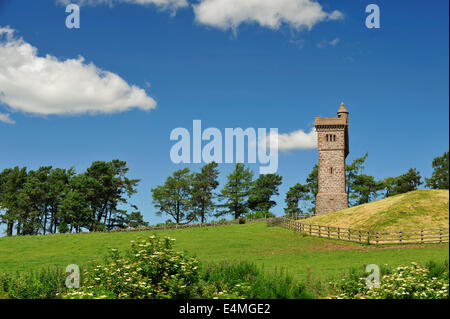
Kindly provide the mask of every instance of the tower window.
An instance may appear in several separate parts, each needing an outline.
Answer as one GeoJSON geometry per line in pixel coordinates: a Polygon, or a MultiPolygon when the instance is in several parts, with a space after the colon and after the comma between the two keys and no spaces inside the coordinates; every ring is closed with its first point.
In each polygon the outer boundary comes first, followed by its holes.
{"type": "Polygon", "coordinates": [[[328,134],[326,134],[326,140],[328,143],[329,138],[328,134]]]}
{"type": "Polygon", "coordinates": [[[333,135],[333,141],[336,141],[336,135],[333,135]]]}
{"type": "Polygon", "coordinates": [[[333,168],[331,166],[330,170],[330,174],[333,174],[333,168]]]}

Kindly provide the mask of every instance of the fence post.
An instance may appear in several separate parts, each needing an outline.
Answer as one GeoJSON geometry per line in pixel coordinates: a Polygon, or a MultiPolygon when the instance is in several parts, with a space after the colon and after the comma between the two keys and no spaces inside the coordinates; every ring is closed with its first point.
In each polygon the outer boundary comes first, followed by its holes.
{"type": "Polygon", "coordinates": [[[425,242],[424,241],[424,231],[422,228],[421,233],[421,243],[425,242]]]}
{"type": "Polygon", "coordinates": [[[370,233],[371,232],[367,231],[367,242],[370,246],[370,233]]]}
{"type": "Polygon", "coordinates": [[[399,232],[399,238],[401,244],[402,242],[402,231],[399,232]]]}
{"type": "Polygon", "coordinates": [[[351,241],[351,230],[352,229],[348,228],[348,240],[351,241]]]}
{"type": "Polygon", "coordinates": [[[328,229],[328,238],[330,238],[330,228],[329,225],[327,231],[328,229]]]}
{"type": "Polygon", "coordinates": [[[318,225],[318,234],[320,238],[321,236],[321,227],[322,226],[318,225]]]}
{"type": "Polygon", "coordinates": [[[376,244],[378,244],[379,240],[379,234],[380,233],[376,232],[376,244]]]}
{"type": "Polygon", "coordinates": [[[338,240],[340,240],[340,229],[338,226],[338,240]]]}
{"type": "Polygon", "coordinates": [[[440,243],[442,243],[442,238],[443,232],[442,228],[440,228],[440,243]]]}
{"type": "Polygon", "coordinates": [[[358,231],[359,235],[359,241],[361,244],[362,239],[361,238],[361,231],[358,231]]]}
{"type": "Polygon", "coordinates": [[[311,237],[312,234],[312,224],[309,225],[309,231],[311,237]]]}

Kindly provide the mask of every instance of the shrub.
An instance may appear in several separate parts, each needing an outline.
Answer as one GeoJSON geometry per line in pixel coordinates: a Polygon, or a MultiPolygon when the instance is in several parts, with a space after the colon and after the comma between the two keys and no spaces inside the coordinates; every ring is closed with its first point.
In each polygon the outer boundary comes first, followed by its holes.
{"type": "Polygon", "coordinates": [[[294,280],[288,274],[283,272],[277,273],[266,273],[254,264],[246,262],[242,262],[234,264],[224,263],[208,265],[204,272],[202,290],[200,294],[202,298],[218,298],[222,299],[227,298],[266,299],[302,299],[311,297],[305,291],[305,286],[294,280]]]}
{"type": "Polygon", "coordinates": [[[198,263],[196,259],[187,257],[182,253],[174,251],[172,243],[174,239],[166,238],[161,240],[154,236],[150,236],[148,240],[144,239],[136,241],[131,241],[131,250],[122,257],[116,249],[112,249],[105,265],[98,265],[85,272],[85,278],[80,289],[72,290],[62,296],[66,298],[77,299],[104,298],[127,298],[141,299],[148,298],[191,298],[195,296],[199,278],[198,263]]]}
{"type": "Polygon", "coordinates": [[[366,277],[361,278],[352,272],[349,277],[341,281],[336,287],[340,293],[331,298],[344,299],[352,299],[359,298],[364,299],[368,298],[373,299],[438,299],[449,298],[449,279],[448,262],[443,266],[439,266],[435,263],[429,263],[427,267],[423,267],[416,263],[406,266],[402,265],[383,275],[380,279],[380,288],[368,288],[365,283],[366,277]]]}
{"type": "Polygon", "coordinates": [[[43,269],[43,270],[26,274],[21,274],[17,273],[16,275],[4,274],[0,274],[0,299],[51,299],[56,298],[59,293],[65,290],[65,274],[62,270],[56,269],[43,269]]]}

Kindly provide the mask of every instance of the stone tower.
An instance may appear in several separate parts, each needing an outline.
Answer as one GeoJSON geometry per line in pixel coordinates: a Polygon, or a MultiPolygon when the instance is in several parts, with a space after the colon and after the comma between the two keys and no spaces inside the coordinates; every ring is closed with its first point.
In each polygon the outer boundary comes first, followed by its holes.
{"type": "Polygon", "coordinates": [[[315,127],[317,132],[319,161],[318,162],[318,193],[316,197],[316,215],[343,209],[348,207],[348,199],[346,191],[345,170],[345,160],[349,152],[348,135],[348,112],[343,102],[337,113],[337,117],[325,118],[315,117],[315,127]]]}

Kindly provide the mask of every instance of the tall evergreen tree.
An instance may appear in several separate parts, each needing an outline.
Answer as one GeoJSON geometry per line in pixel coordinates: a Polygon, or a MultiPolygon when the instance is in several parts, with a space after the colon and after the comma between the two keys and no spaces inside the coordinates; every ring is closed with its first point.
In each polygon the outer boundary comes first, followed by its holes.
{"type": "Polygon", "coordinates": [[[71,180],[69,189],[61,201],[60,206],[60,211],[63,212],[63,223],[69,225],[69,232],[81,232],[83,228],[88,228],[92,225],[93,215],[89,200],[86,185],[87,177],[84,173],[76,176],[71,180]]]}
{"type": "Polygon", "coordinates": [[[109,162],[99,161],[93,162],[86,172],[87,180],[86,179],[87,187],[88,200],[90,204],[92,213],[93,214],[89,230],[97,230],[98,227],[103,228],[111,228],[109,225],[114,217],[121,212],[117,205],[128,203],[127,199],[136,192],[136,187],[139,181],[138,179],[130,179],[125,176],[129,170],[126,166],[126,162],[115,159],[109,162]],[[100,227],[102,225],[106,226],[100,227]]]}
{"type": "Polygon", "coordinates": [[[272,207],[276,205],[275,201],[271,200],[272,197],[279,195],[278,187],[282,184],[282,177],[277,174],[261,174],[253,183],[248,200],[249,207],[252,211],[259,212],[269,212],[272,207]]]}
{"type": "Polygon", "coordinates": [[[431,178],[426,178],[426,187],[433,189],[449,189],[449,152],[445,152],[442,156],[439,156],[433,159],[432,163],[433,171],[431,178]]]}
{"type": "Polygon", "coordinates": [[[191,194],[192,176],[189,169],[185,168],[177,171],[167,178],[164,184],[151,189],[154,206],[158,209],[157,214],[160,216],[164,213],[170,216],[176,224],[184,223],[188,223],[194,220],[196,216],[192,213],[191,204],[191,194]]]}
{"type": "Polygon", "coordinates": [[[26,206],[23,200],[23,189],[27,176],[27,171],[26,167],[20,168],[16,166],[12,169],[7,169],[2,172],[2,189],[0,192],[1,200],[0,204],[1,208],[4,212],[1,216],[1,221],[6,224],[6,233],[8,237],[13,235],[14,226],[16,226],[17,234],[19,235],[23,233],[21,231],[23,223],[27,221],[24,219],[25,213],[23,210],[26,206]]]}
{"type": "Polygon", "coordinates": [[[359,177],[365,167],[364,165],[366,160],[368,156],[368,152],[365,155],[359,158],[353,159],[352,163],[345,165],[346,175],[346,186],[347,190],[346,190],[349,200],[349,206],[356,204],[353,200],[359,198],[359,196],[356,191],[354,187],[360,187],[355,184],[355,182],[358,178],[358,184],[363,180],[359,177]]]}
{"type": "MultiPolygon", "coordinates": [[[[307,202],[311,201],[311,188],[307,185],[303,185],[298,183],[288,189],[290,190],[286,193],[285,204],[286,202],[285,214],[292,218],[296,218],[306,213],[306,208],[302,209],[299,206],[300,201],[307,202]]],[[[305,207],[308,205],[304,205],[305,207]]]]}
{"type": "Polygon", "coordinates": [[[249,195],[252,184],[253,173],[250,169],[245,167],[243,163],[237,163],[234,169],[227,177],[227,182],[220,194],[220,199],[225,202],[218,206],[225,208],[217,214],[218,216],[226,214],[231,214],[236,219],[245,215],[248,211],[248,204],[247,200],[249,195]]]}
{"type": "Polygon", "coordinates": [[[379,192],[384,189],[384,183],[381,181],[376,181],[374,177],[364,174],[360,174],[355,177],[353,181],[352,186],[353,193],[351,194],[351,198],[355,200],[355,205],[360,205],[371,201],[377,198],[379,192]]]}
{"type": "Polygon", "coordinates": [[[219,183],[217,180],[219,173],[218,168],[217,170],[218,164],[215,162],[211,162],[201,167],[201,172],[193,174],[192,178],[191,201],[191,208],[197,220],[198,218],[202,224],[205,222],[207,217],[211,215],[214,212],[215,208],[214,198],[216,197],[214,190],[218,187],[219,183]]]}
{"type": "Polygon", "coordinates": [[[307,187],[309,191],[309,195],[308,197],[311,202],[311,206],[308,211],[312,214],[316,213],[315,212],[316,198],[318,191],[318,166],[316,163],[308,176],[306,180],[306,187],[307,187]]]}

